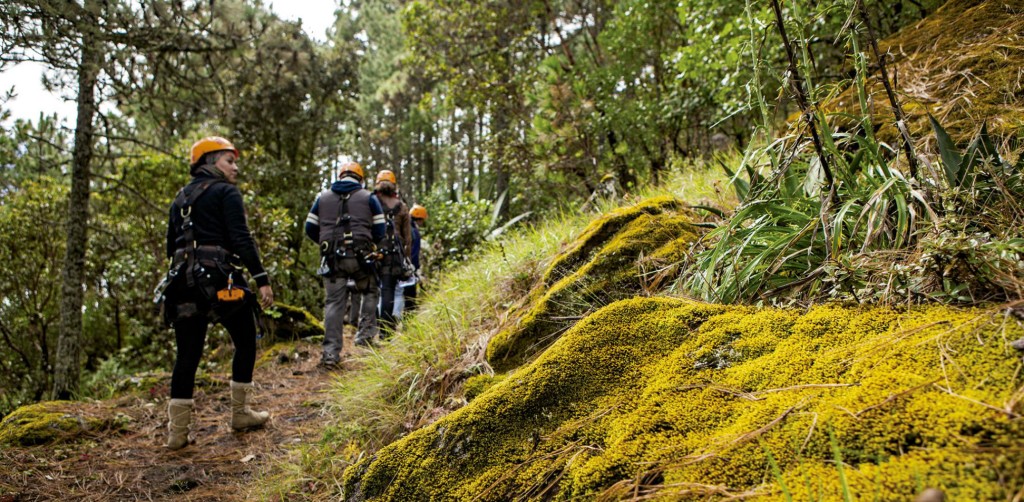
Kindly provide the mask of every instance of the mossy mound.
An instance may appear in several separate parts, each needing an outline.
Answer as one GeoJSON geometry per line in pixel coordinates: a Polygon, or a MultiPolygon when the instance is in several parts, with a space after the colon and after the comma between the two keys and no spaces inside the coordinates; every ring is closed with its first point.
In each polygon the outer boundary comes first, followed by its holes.
{"type": "MultiPolygon", "coordinates": [[[[1019,70],[1024,64],[1024,2],[995,0],[951,0],[927,18],[878,43],[881,49],[894,57],[898,82],[896,86],[912,133],[918,137],[933,137],[927,114],[931,112],[956,140],[966,142],[975,135],[982,121],[987,121],[991,132],[998,137],[1024,134],[1024,80],[1020,79],[1019,70]]],[[[880,82],[871,78],[867,84],[872,114],[881,126],[878,136],[889,142],[897,142],[898,135],[889,101],[880,82]]],[[[827,107],[860,115],[856,89],[848,89],[827,107]]]]}
{"type": "Polygon", "coordinates": [[[488,362],[499,372],[519,366],[551,344],[560,334],[585,314],[617,300],[641,294],[649,282],[661,282],[662,277],[654,281],[644,273],[682,262],[689,246],[696,238],[693,216],[680,200],[668,196],[653,198],[636,205],[617,209],[593,221],[575,241],[555,258],[525,302],[525,314],[518,317],[515,323],[499,332],[489,343],[486,354],[488,362]]]}
{"type": "Polygon", "coordinates": [[[481,374],[468,378],[463,384],[463,390],[464,396],[467,401],[471,401],[480,395],[485,391],[504,380],[507,375],[503,374],[491,375],[481,374]]]}
{"type": "Polygon", "coordinates": [[[273,307],[266,311],[267,327],[272,339],[284,341],[295,340],[324,334],[324,327],[321,321],[305,310],[298,307],[280,303],[275,303],[273,307]]]}
{"type": "Polygon", "coordinates": [[[818,307],[808,312],[713,305],[668,298],[637,298],[611,304],[575,325],[536,360],[484,392],[465,407],[381,450],[346,470],[344,485],[347,500],[478,499],[482,500],[632,498],[674,499],[749,497],[807,500],[842,500],[844,487],[854,496],[908,501],[928,485],[943,489],[949,500],[1009,500],[1019,492],[1024,474],[1024,366],[1006,342],[1024,336],[1022,325],[997,314],[933,306],[901,312],[885,308],[818,307]]]}
{"type": "Polygon", "coordinates": [[[0,424],[0,445],[31,446],[72,440],[87,432],[105,430],[115,425],[114,418],[89,409],[82,403],[66,401],[49,401],[23,406],[6,416],[0,424]]]}

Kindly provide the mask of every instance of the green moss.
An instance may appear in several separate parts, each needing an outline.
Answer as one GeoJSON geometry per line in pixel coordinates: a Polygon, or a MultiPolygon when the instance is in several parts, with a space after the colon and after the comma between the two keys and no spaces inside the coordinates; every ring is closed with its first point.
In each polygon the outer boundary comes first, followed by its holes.
{"type": "Polygon", "coordinates": [[[549,266],[540,283],[532,292],[524,314],[512,325],[499,332],[489,343],[486,355],[488,362],[498,371],[506,371],[522,364],[549,345],[581,316],[619,299],[633,296],[644,289],[646,279],[643,274],[646,270],[682,261],[690,243],[696,238],[691,215],[678,200],[671,197],[656,197],[635,206],[617,209],[596,220],[563,252],[549,266]]]}
{"type": "Polygon", "coordinates": [[[87,412],[81,403],[62,401],[50,401],[23,406],[6,416],[0,424],[0,444],[20,446],[30,446],[71,440],[86,432],[106,429],[116,425],[113,416],[100,416],[87,412]]]}
{"type": "Polygon", "coordinates": [[[637,205],[618,208],[607,213],[591,222],[577,239],[565,250],[556,257],[546,271],[541,282],[549,286],[577,269],[592,258],[593,254],[626,225],[641,215],[656,215],[668,212],[677,212],[683,209],[683,202],[671,196],[661,196],[646,200],[637,205]]]}
{"type": "Polygon", "coordinates": [[[286,363],[292,361],[295,357],[298,351],[294,342],[278,342],[272,346],[263,350],[260,356],[255,363],[255,367],[259,368],[272,363],[286,363]]]}
{"type": "Polygon", "coordinates": [[[301,308],[281,303],[275,303],[273,307],[266,312],[268,328],[272,339],[286,341],[312,337],[323,334],[324,328],[322,322],[307,311],[301,308]]]}
{"type": "Polygon", "coordinates": [[[1005,341],[1024,336],[1024,328],[996,313],[935,307],[901,311],[884,308],[817,307],[807,312],[710,305],[675,299],[641,298],[613,303],[578,323],[533,361],[447,417],[383,449],[346,471],[344,486],[348,499],[401,500],[419,498],[482,500],[631,498],[636,495],[661,499],[723,498],[743,494],[782,499],[782,492],[768,465],[766,450],[778,461],[785,484],[797,500],[843,500],[830,441],[830,430],[838,443],[853,496],[908,500],[926,485],[942,488],[950,500],[1013,499],[1024,476],[1024,367],[1005,341]]]}
{"type": "Polygon", "coordinates": [[[495,385],[503,381],[507,375],[503,374],[493,375],[482,374],[472,376],[465,381],[463,385],[464,394],[466,401],[471,401],[481,394],[495,385]]]}

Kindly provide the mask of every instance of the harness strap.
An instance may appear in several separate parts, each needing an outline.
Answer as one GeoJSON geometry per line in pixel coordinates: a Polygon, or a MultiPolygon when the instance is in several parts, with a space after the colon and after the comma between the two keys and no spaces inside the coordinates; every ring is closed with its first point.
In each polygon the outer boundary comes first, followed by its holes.
{"type": "Polygon", "coordinates": [[[386,219],[386,235],[390,237],[396,234],[394,220],[401,203],[400,202],[391,208],[387,208],[386,204],[381,204],[385,206],[384,212],[386,219]]]}
{"type": "Polygon", "coordinates": [[[397,254],[401,255],[402,243],[401,239],[395,227],[395,217],[401,207],[401,201],[393,207],[388,208],[386,204],[382,204],[384,207],[384,213],[386,220],[386,229],[384,241],[388,244],[383,251],[386,254],[397,254]]]}
{"type": "Polygon", "coordinates": [[[334,231],[337,232],[338,227],[342,229],[342,239],[344,245],[351,245],[353,241],[353,235],[351,231],[351,218],[348,212],[348,208],[347,204],[353,192],[349,192],[343,195],[339,195],[341,202],[339,209],[334,231]]]}
{"type": "MultiPolygon", "coordinates": [[[[194,233],[194,224],[191,218],[193,205],[209,187],[221,181],[222,180],[211,180],[200,184],[188,191],[188,185],[180,190],[175,200],[175,204],[179,206],[179,213],[182,218],[182,224],[180,229],[185,243],[184,250],[184,258],[186,262],[186,270],[190,270],[194,267],[195,261],[195,256],[198,245],[194,233]]],[[[186,284],[190,288],[195,286],[195,279],[191,273],[186,273],[186,284]]]]}

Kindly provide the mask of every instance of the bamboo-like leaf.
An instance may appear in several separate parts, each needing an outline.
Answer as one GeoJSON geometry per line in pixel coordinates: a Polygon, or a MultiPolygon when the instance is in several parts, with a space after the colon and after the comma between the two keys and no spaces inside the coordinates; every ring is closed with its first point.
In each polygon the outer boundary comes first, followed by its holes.
{"type": "Polygon", "coordinates": [[[854,156],[848,164],[849,174],[851,177],[855,175],[859,171],[861,162],[863,161],[865,149],[858,149],[854,156]]]}
{"type": "Polygon", "coordinates": [[[927,114],[936,135],[938,146],[944,169],[950,187],[955,187],[959,186],[963,167],[963,158],[957,150],[954,142],[945,130],[931,114],[927,114]]]}
{"type": "Polygon", "coordinates": [[[833,241],[832,246],[833,253],[838,254],[842,252],[843,246],[843,240],[847,235],[848,231],[851,235],[856,226],[856,221],[851,225],[846,225],[846,218],[855,211],[858,204],[858,199],[845,201],[836,212],[832,222],[833,229],[832,234],[833,241]]]}
{"type": "Polygon", "coordinates": [[[726,218],[726,213],[720,209],[711,206],[703,205],[692,205],[688,208],[695,209],[699,209],[710,213],[720,218],[726,218]]]}
{"type": "Polygon", "coordinates": [[[811,161],[803,183],[803,189],[805,194],[809,197],[817,197],[820,193],[821,186],[823,185],[825,178],[820,159],[816,156],[811,159],[811,161]]]}
{"type": "Polygon", "coordinates": [[[500,194],[498,198],[494,204],[490,222],[488,228],[489,229],[495,229],[499,221],[501,208],[508,193],[508,188],[500,194]]]}
{"type": "Polygon", "coordinates": [[[909,236],[912,220],[912,214],[905,195],[901,192],[897,191],[894,195],[894,199],[896,206],[897,223],[894,242],[888,244],[893,248],[901,248],[906,242],[909,236]]]}
{"type": "Polygon", "coordinates": [[[916,199],[925,210],[928,215],[929,219],[933,224],[934,229],[939,230],[939,221],[940,219],[938,215],[931,207],[923,193],[918,190],[911,190],[909,193],[913,199],[916,199]]]}
{"type": "Polygon", "coordinates": [[[988,162],[997,165],[1002,165],[1002,161],[994,144],[992,141],[987,129],[987,123],[983,122],[981,129],[969,145],[963,161],[963,168],[961,173],[959,183],[964,186],[974,186],[978,173],[977,169],[979,165],[988,162]]]}
{"type": "Polygon", "coordinates": [[[738,176],[738,174],[734,172],[723,162],[719,161],[721,167],[729,177],[729,182],[734,188],[738,199],[741,203],[745,202],[750,189],[750,184],[738,176]]]}

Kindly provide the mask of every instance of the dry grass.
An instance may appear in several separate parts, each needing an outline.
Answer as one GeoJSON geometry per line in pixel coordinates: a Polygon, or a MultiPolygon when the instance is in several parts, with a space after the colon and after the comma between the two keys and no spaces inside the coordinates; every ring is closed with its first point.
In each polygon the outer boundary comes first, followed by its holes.
{"type": "MultiPolygon", "coordinates": [[[[933,114],[956,141],[967,141],[975,134],[983,121],[987,121],[993,134],[1002,137],[1018,135],[1024,130],[1024,0],[951,0],[933,15],[879,43],[882,51],[889,53],[890,63],[895,63],[896,89],[906,112],[911,132],[918,139],[934,140],[926,114],[933,114]]],[[[880,139],[896,146],[898,135],[889,103],[879,80],[869,79],[868,86],[872,116],[882,126],[877,133],[880,139]]],[[[828,107],[859,115],[859,108],[855,88],[849,88],[828,107]]]]}

